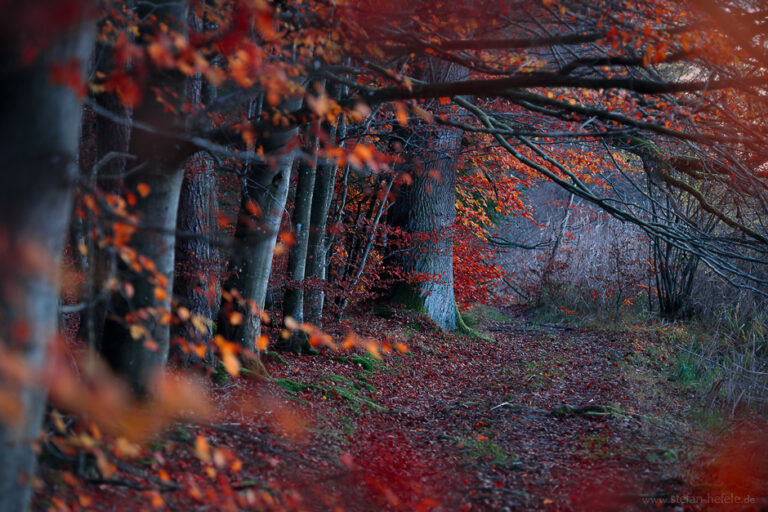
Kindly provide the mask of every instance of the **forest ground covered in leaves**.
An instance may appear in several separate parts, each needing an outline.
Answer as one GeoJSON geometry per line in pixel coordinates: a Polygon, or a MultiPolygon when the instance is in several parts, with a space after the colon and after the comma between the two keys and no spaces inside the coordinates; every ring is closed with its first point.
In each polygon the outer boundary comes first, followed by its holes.
{"type": "Polygon", "coordinates": [[[237,380],[225,375],[209,392],[219,411],[206,423],[176,423],[149,441],[144,449],[119,462],[109,479],[88,478],[88,460],[76,471],[43,467],[36,495],[37,510],[66,506],[74,510],[238,510],[245,506],[263,510],[437,510],[703,510],[736,509],[760,509],[768,506],[765,425],[753,417],[736,413],[731,417],[710,407],[703,387],[682,372],[678,342],[692,333],[681,324],[614,325],[592,328],[537,322],[535,312],[521,306],[502,312],[489,307],[474,308],[467,316],[488,339],[441,332],[426,316],[410,310],[378,306],[374,314],[356,315],[334,329],[342,336],[347,329],[391,343],[407,343],[411,351],[375,357],[367,352],[329,352],[311,356],[268,353],[262,375],[245,372],[237,380]]]}

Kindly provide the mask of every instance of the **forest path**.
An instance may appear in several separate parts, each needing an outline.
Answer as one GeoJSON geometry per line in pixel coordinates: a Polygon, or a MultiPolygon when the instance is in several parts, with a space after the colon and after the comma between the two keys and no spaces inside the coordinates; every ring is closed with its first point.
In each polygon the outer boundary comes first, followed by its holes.
{"type": "Polygon", "coordinates": [[[500,510],[650,510],[688,493],[691,449],[697,442],[682,420],[688,403],[669,381],[666,346],[657,332],[638,330],[603,332],[535,326],[518,317],[509,322],[486,322],[481,327],[494,336],[492,341],[441,332],[420,314],[397,310],[353,317],[333,334],[343,338],[347,329],[383,342],[408,344],[412,352],[387,354],[380,361],[365,353],[330,353],[313,356],[276,355],[266,362],[269,380],[242,378],[215,386],[210,393],[220,409],[217,417],[201,424],[179,423],[149,444],[144,455],[121,463],[109,482],[99,478],[66,488],[55,472],[43,473],[36,510],[47,510],[54,497],[71,504],[70,510],[145,510],[202,511],[221,510],[371,512],[377,511],[440,512],[500,510]],[[201,439],[219,459],[201,461],[201,439]]]}
{"type": "MultiPolygon", "coordinates": [[[[683,408],[662,370],[665,355],[659,339],[642,339],[648,334],[614,333],[535,326],[520,318],[511,323],[488,322],[483,326],[493,334],[493,341],[446,335],[406,318],[397,321],[377,319],[365,322],[366,333],[388,341],[405,341],[412,349],[411,356],[392,356],[366,370],[345,371],[328,367],[318,357],[316,384],[330,374],[332,382],[364,382],[376,389],[364,396],[387,410],[351,414],[343,406],[337,415],[320,413],[323,425],[316,430],[314,460],[320,461],[336,453],[350,474],[312,492],[325,495],[339,495],[347,510],[649,510],[684,493],[682,453],[688,443],[683,422],[675,423],[683,408]]],[[[305,365],[301,358],[288,358],[289,367],[271,365],[270,371],[285,378],[297,373],[294,365],[305,365]]],[[[350,397],[333,401],[350,407],[350,397]]],[[[309,392],[310,408],[318,412],[309,392]]]]}

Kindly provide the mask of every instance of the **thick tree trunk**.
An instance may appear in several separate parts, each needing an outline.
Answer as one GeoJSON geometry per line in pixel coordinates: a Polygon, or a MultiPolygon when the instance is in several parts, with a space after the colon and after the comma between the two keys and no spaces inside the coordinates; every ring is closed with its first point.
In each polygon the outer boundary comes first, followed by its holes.
{"type": "MultiPolygon", "coordinates": [[[[408,287],[408,294],[441,328],[452,329],[463,326],[454,298],[453,261],[453,225],[455,218],[456,167],[462,136],[460,131],[436,127],[416,126],[412,129],[405,149],[405,164],[403,169],[413,177],[413,184],[404,188],[390,216],[407,229],[414,237],[410,253],[403,259],[406,268],[416,280],[415,289],[408,287]]],[[[451,81],[465,79],[469,71],[455,65],[426,61],[424,68],[429,81],[451,81]]]]}
{"type": "Polygon", "coordinates": [[[34,471],[35,454],[32,443],[40,431],[45,405],[45,391],[34,384],[45,362],[48,344],[56,334],[60,256],[66,236],[71,200],[71,182],[75,175],[81,106],[75,92],[64,86],[51,84],[51,65],[78,62],[83,70],[92,46],[94,29],[89,21],[73,27],[66,33],[54,34],[49,48],[32,66],[19,63],[21,45],[10,36],[0,43],[3,67],[0,71],[0,87],[5,109],[0,119],[0,225],[1,264],[0,277],[0,347],[6,360],[16,360],[13,372],[20,371],[31,380],[18,379],[9,374],[0,374],[0,392],[18,406],[17,414],[0,416],[0,511],[24,511],[28,509],[31,495],[30,480],[34,471]]]}
{"type": "MultiPolygon", "coordinates": [[[[284,294],[283,313],[284,318],[290,317],[299,323],[303,322],[304,294],[304,283],[307,261],[312,203],[315,185],[317,165],[315,161],[301,161],[298,166],[298,175],[292,220],[295,231],[295,243],[290,250],[287,266],[287,277],[289,281],[284,294]]],[[[305,336],[300,332],[294,330],[289,339],[281,341],[277,348],[281,350],[289,350],[297,353],[307,351],[309,347],[305,336]]]]}
{"type": "MultiPolygon", "coordinates": [[[[138,257],[143,258],[152,269],[143,268],[140,273],[121,260],[119,266],[120,280],[129,283],[133,290],[132,296],[124,293],[113,295],[111,316],[106,321],[101,346],[102,354],[116,373],[125,377],[139,395],[151,391],[151,380],[154,374],[162,369],[167,360],[170,342],[170,324],[171,293],[173,279],[175,244],[175,233],[179,197],[184,172],[181,166],[175,168],[169,163],[154,162],[147,170],[132,175],[125,185],[134,191],[139,184],[147,184],[151,192],[137,204],[141,225],[131,239],[130,247],[138,257]],[[140,321],[148,330],[137,337],[133,337],[127,317],[140,312],[147,312],[147,319],[140,321]]],[[[138,152],[139,147],[132,150],[138,152]]]]}
{"type": "Polygon", "coordinates": [[[337,170],[337,166],[333,163],[324,159],[318,161],[316,173],[315,188],[313,193],[306,265],[306,278],[313,282],[307,287],[304,312],[306,321],[317,326],[321,326],[324,301],[325,295],[323,285],[326,279],[326,234],[328,217],[333,195],[337,170]]]}
{"type": "Polygon", "coordinates": [[[413,183],[406,192],[404,198],[408,203],[407,229],[414,237],[408,261],[412,275],[417,276],[415,296],[429,316],[443,329],[456,329],[459,322],[453,287],[453,224],[455,220],[456,159],[461,141],[461,133],[456,130],[436,130],[429,145],[430,150],[424,153],[412,165],[413,183]]]}
{"type": "Polygon", "coordinates": [[[240,343],[243,348],[255,352],[255,339],[259,336],[261,327],[261,318],[258,313],[264,308],[268,282],[271,271],[274,251],[288,193],[291,171],[294,159],[292,153],[278,157],[274,169],[258,164],[246,186],[235,234],[234,248],[230,257],[227,273],[229,277],[223,289],[228,292],[234,289],[241,295],[246,303],[241,303],[237,300],[223,301],[220,309],[218,322],[219,330],[226,339],[240,343]],[[237,325],[232,325],[229,319],[232,312],[238,312],[243,315],[242,322],[237,325]],[[255,315],[247,301],[251,300],[258,310],[255,315]],[[248,206],[250,200],[258,206],[258,212],[248,206]]]}
{"type": "MultiPolygon", "coordinates": [[[[154,97],[153,91],[161,91],[166,102],[175,102],[177,112],[183,112],[182,104],[189,96],[190,83],[199,90],[199,80],[189,80],[176,69],[158,70],[150,72],[144,100],[135,110],[133,118],[138,123],[156,128],[157,133],[140,130],[133,130],[129,151],[136,157],[140,170],[129,175],[124,181],[125,189],[138,194],[138,202],[134,208],[139,215],[139,226],[126,248],[136,253],[124,252],[118,266],[119,281],[129,283],[133,293],[124,290],[113,295],[110,313],[105,324],[101,346],[102,354],[116,372],[127,379],[136,393],[142,395],[151,391],[151,381],[154,374],[162,369],[167,360],[170,342],[171,293],[173,286],[175,239],[178,204],[188,147],[170,134],[187,130],[177,115],[154,97]],[[147,329],[143,333],[131,332],[130,325],[139,323],[147,329]],[[149,190],[148,194],[142,194],[139,190],[149,190]]],[[[181,1],[159,7],[144,5],[137,9],[139,16],[155,15],[173,28],[183,31],[187,16],[187,3],[181,1]]]]}
{"type": "MultiPolygon", "coordinates": [[[[192,342],[204,344],[207,348],[203,363],[208,365],[212,363],[211,341],[212,335],[212,326],[209,321],[217,317],[221,294],[220,281],[220,266],[218,245],[218,210],[215,169],[213,159],[204,153],[198,153],[188,160],[181,189],[177,219],[177,230],[178,234],[175,250],[174,295],[182,306],[186,307],[191,314],[205,319],[209,324],[206,332],[201,332],[192,324],[188,322],[175,325],[172,330],[172,334],[192,342]]],[[[184,357],[186,362],[198,362],[198,358],[184,357]]]]}

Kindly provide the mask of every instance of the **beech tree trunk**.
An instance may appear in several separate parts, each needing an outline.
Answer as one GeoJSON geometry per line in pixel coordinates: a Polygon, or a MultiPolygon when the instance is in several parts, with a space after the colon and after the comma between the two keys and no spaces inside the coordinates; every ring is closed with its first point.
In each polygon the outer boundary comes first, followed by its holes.
{"type": "MultiPolygon", "coordinates": [[[[414,183],[401,190],[401,195],[398,199],[393,218],[401,217],[398,222],[414,236],[411,249],[403,261],[407,269],[416,279],[415,288],[407,286],[409,295],[442,329],[455,329],[463,325],[455,302],[453,270],[453,225],[455,218],[456,167],[462,136],[459,130],[436,127],[426,128],[418,125],[410,129],[411,133],[405,148],[405,171],[410,173],[414,183]]],[[[465,68],[426,61],[425,65],[430,81],[453,81],[465,78],[469,74],[465,68]]]]}
{"type": "MultiPolygon", "coordinates": [[[[206,332],[201,332],[188,322],[175,325],[171,333],[192,342],[205,344],[207,348],[203,363],[208,365],[212,363],[211,341],[212,335],[211,320],[217,317],[221,294],[219,277],[221,269],[218,246],[218,206],[214,160],[205,153],[199,153],[188,159],[181,188],[177,220],[177,237],[175,250],[174,295],[182,306],[186,307],[192,315],[197,315],[205,320],[208,324],[206,332]]],[[[198,362],[197,358],[185,356],[185,362],[198,362]]]]}
{"type": "MultiPolygon", "coordinates": [[[[93,212],[88,212],[88,216],[83,222],[73,216],[72,222],[82,223],[82,234],[88,249],[83,270],[87,276],[83,298],[86,303],[86,309],[81,313],[78,337],[87,341],[92,350],[102,338],[107,308],[104,285],[116,271],[116,260],[111,250],[100,248],[92,238],[92,234],[98,223],[106,220],[93,217],[93,212]]],[[[117,123],[102,115],[94,114],[93,133],[95,140],[95,159],[85,167],[81,164],[83,179],[88,181],[92,192],[119,193],[122,182],[122,176],[127,168],[127,159],[124,155],[128,155],[131,131],[130,126],[117,123]]],[[[92,97],[97,105],[121,118],[131,119],[132,110],[122,105],[116,94],[101,93],[92,97]]],[[[97,53],[112,51],[103,44],[97,44],[97,53]]]]}
{"type": "MultiPolygon", "coordinates": [[[[256,165],[251,177],[246,184],[235,234],[234,247],[229,260],[227,275],[229,276],[223,288],[227,293],[234,289],[240,293],[246,303],[241,303],[236,300],[223,301],[218,316],[219,331],[226,339],[240,343],[244,348],[256,353],[255,340],[260,334],[261,320],[259,313],[264,307],[268,282],[272,267],[273,255],[289,189],[291,171],[294,159],[292,153],[279,156],[274,169],[262,164],[256,165]],[[229,320],[231,313],[236,311],[243,315],[242,323],[233,326],[229,320]],[[246,302],[252,300],[258,310],[256,315],[246,302]],[[247,206],[249,201],[253,201],[258,207],[257,212],[247,206]]],[[[289,135],[295,135],[295,131],[289,135]]]]}
{"type": "Polygon", "coordinates": [[[131,239],[130,247],[153,264],[155,270],[150,272],[145,269],[139,274],[122,260],[119,264],[120,280],[132,285],[133,294],[129,295],[124,291],[113,296],[112,311],[105,324],[101,346],[102,354],[116,373],[126,378],[137,393],[141,395],[151,392],[151,380],[154,374],[162,369],[167,360],[170,342],[170,328],[169,319],[173,278],[175,245],[175,232],[180,191],[184,173],[182,166],[173,167],[172,162],[154,162],[148,169],[132,175],[126,183],[127,188],[135,190],[139,184],[147,184],[151,191],[147,197],[140,200],[136,208],[140,212],[142,225],[131,239]],[[149,319],[142,323],[148,331],[135,339],[131,334],[130,325],[125,319],[127,315],[143,310],[149,313],[149,319]]]}
{"type": "Polygon", "coordinates": [[[317,164],[315,186],[313,193],[306,263],[306,279],[313,281],[306,288],[306,296],[304,312],[306,321],[317,326],[321,326],[325,295],[323,285],[326,279],[326,234],[328,217],[334,191],[337,167],[334,163],[321,158],[317,164]]]}
{"type": "MultiPolygon", "coordinates": [[[[315,161],[308,162],[303,160],[298,163],[298,175],[292,220],[295,231],[295,243],[290,249],[287,266],[287,277],[289,281],[284,294],[283,311],[283,318],[291,317],[300,324],[304,319],[303,313],[304,303],[304,281],[306,270],[312,205],[315,186],[317,165],[315,161]]],[[[294,331],[288,340],[283,340],[276,347],[281,350],[287,350],[299,353],[308,351],[309,347],[306,337],[300,331],[294,331]]]]}
{"type": "MultiPolygon", "coordinates": [[[[0,373],[0,392],[19,409],[16,413],[0,417],[0,511],[26,511],[29,505],[35,458],[32,442],[37,438],[42,422],[47,392],[39,387],[36,380],[45,364],[48,344],[56,336],[60,256],[66,236],[71,203],[71,186],[76,173],[81,104],[75,92],[67,87],[51,83],[51,65],[77,62],[83,71],[93,44],[94,27],[87,19],[57,34],[47,34],[51,46],[32,64],[19,63],[21,43],[12,34],[0,41],[0,55],[3,63],[0,79],[4,108],[0,121],[0,208],[0,318],[0,346],[3,358],[17,358],[13,369],[21,371],[28,380],[0,373]]],[[[9,5],[5,16],[13,16],[16,10],[9,5]]],[[[37,34],[25,32],[33,41],[37,34]]]]}
{"type": "MultiPolygon", "coordinates": [[[[170,342],[170,323],[178,202],[189,148],[171,134],[185,131],[187,127],[180,124],[177,116],[153,96],[153,90],[172,92],[164,96],[165,101],[176,103],[177,111],[183,111],[181,104],[188,96],[188,79],[175,69],[151,71],[144,100],[134,111],[134,121],[156,128],[155,133],[144,130],[133,130],[129,151],[143,167],[125,178],[125,188],[137,194],[138,202],[134,208],[139,215],[139,228],[132,236],[128,247],[134,250],[140,269],[128,258],[120,261],[118,267],[119,281],[130,283],[133,293],[123,290],[113,295],[110,313],[105,324],[101,346],[102,354],[116,373],[126,378],[138,395],[150,392],[152,376],[162,369],[167,360],[170,342]],[[139,334],[131,332],[129,316],[139,312],[147,313],[141,323],[148,331],[139,334]],[[140,188],[150,191],[144,196],[138,192],[140,188]]],[[[187,5],[183,1],[158,7],[145,5],[137,9],[140,17],[153,14],[173,27],[182,30],[187,17],[187,5]]]]}
{"type": "Polygon", "coordinates": [[[455,220],[456,159],[461,141],[461,133],[455,130],[438,129],[428,135],[432,140],[428,146],[430,150],[413,157],[410,164],[410,172],[413,178],[413,184],[401,191],[402,195],[398,200],[406,203],[407,213],[406,225],[408,232],[414,236],[411,248],[405,259],[409,271],[418,279],[415,285],[414,298],[425,311],[442,329],[456,329],[459,324],[458,314],[454,294],[453,263],[453,224],[455,220]]]}

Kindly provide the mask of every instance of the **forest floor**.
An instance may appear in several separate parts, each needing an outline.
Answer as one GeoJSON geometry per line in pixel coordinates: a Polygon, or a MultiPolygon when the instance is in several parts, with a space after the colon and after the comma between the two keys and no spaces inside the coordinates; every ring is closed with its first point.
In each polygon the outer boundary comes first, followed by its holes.
{"type": "Polygon", "coordinates": [[[65,506],[70,510],[293,510],[332,511],[635,510],[764,509],[768,507],[764,431],[755,438],[747,420],[715,432],[701,421],[702,397],[674,383],[668,333],[663,328],[581,329],[530,323],[523,310],[510,311],[511,318],[482,321],[478,328],[492,336],[492,341],[440,332],[420,315],[405,310],[382,311],[382,315],[355,318],[336,329],[341,337],[347,328],[382,341],[407,343],[410,353],[385,355],[380,361],[366,353],[325,353],[315,356],[276,355],[265,364],[271,379],[242,378],[217,385],[210,391],[220,410],[217,419],[198,424],[176,424],[152,441],[141,458],[124,462],[110,482],[89,481],[44,468],[35,502],[40,511],[65,506]],[[204,436],[217,455],[207,464],[197,437],[204,436]]]}

